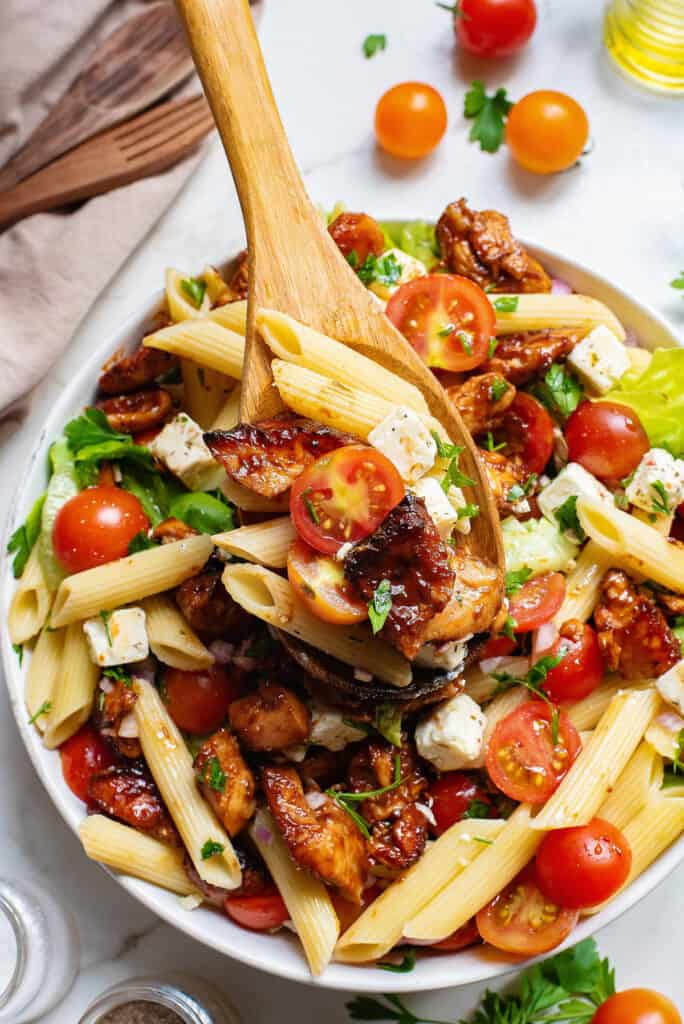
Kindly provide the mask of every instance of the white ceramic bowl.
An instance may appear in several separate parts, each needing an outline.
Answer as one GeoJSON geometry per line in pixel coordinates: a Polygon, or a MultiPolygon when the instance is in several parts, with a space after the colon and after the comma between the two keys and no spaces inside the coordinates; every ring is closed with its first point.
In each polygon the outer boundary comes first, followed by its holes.
{"type": "MultiPolygon", "coordinates": [[[[214,911],[200,908],[190,912],[182,908],[177,897],[142,881],[108,872],[132,895],[171,924],[214,949],[264,971],[298,981],[313,983],[296,938],[285,932],[273,936],[248,932],[214,911]]],[[[459,953],[423,956],[411,974],[389,973],[372,967],[362,968],[333,963],[316,983],[324,987],[369,992],[430,990],[482,981],[511,971],[514,967],[480,946],[459,953]]],[[[9,518],[9,533],[23,520],[32,502],[45,489],[48,446],[66,422],[91,400],[100,365],[118,347],[134,348],[141,336],[143,324],[159,304],[160,295],[156,295],[145,308],[128,320],[117,333],[98,348],[55,405],[36,444],[9,518]]],[[[14,585],[8,558],[4,556],[1,572],[2,655],[11,703],[21,737],[43,782],[59,813],[74,832],[85,815],[84,806],[64,784],[58,762],[58,753],[43,749],[37,730],[28,725],[23,696],[26,661],[20,669],[4,625],[14,585]]],[[[603,300],[647,348],[682,344],[664,320],[605,279],[545,249],[530,245],[531,249],[551,273],[568,281],[576,290],[603,300]]],[[[598,915],[585,919],[570,937],[569,945],[587,936],[614,919],[653,889],[684,857],[684,836],[654,863],[648,871],[598,915]]]]}

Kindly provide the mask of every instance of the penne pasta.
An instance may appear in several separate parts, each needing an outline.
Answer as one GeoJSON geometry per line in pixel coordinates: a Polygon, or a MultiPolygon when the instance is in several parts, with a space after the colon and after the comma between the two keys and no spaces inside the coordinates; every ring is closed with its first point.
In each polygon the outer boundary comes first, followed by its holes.
{"type": "Polygon", "coordinates": [[[595,541],[589,540],[579,554],[575,566],[567,576],[565,598],[553,621],[559,627],[569,620],[574,619],[585,622],[590,618],[598,601],[601,582],[605,573],[611,565],[611,556],[601,549],[595,541]]]}
{"type": "Polygon", "coordinates": [[[137,677],[133,684],[137,698],[134,708],[142,750],[151,773],[197,872],[204,881],[228,889],[238,888],[241,880],[241,870],[229,837],[198,790],[194,774],[192,757],[178,729],[153,685],[137,677]]]}
{"type": "Polygon", "coordinates": [[[591,693],[586,697],[570,705],[564,709],[571,722],[578,731],[594,729],[615,695],[625,687],[625,681],[618,677],[602,683],[591,693]]]}
{"type": "Polygon", "coordinates": [[[51,697],[51,708],[45,724],[44,743],[50,750],[61,745],[85,723],[91,714],[95,690],[100,672],[99,667],[93,663],[81,622],[73,622],[65,631],[63,646],[51,697]]]}
{"type": "Polygon", "coordinates": [[[483,738],[481,757],[472,766],[477,767],[484,767],[485,759],[488,743],[498,723],[523,703],[527,702],[530,698],[530,691],[523,687],[516,686],[494,697],[486,708],[486,723],[483,738]]]}
{"type": "Polygon", "coordinates": [[[216,370],[205,368],[187,359],[181,359],[181,370],[183,381],[183,407],[192,419],[204,430],[209,428],[225,403],[233,385],[232,381],[216,370]]]}
{"type": "Polygon", "coordinates": [[[212,430],[230,430],[240,422],[240,417],[239,412],[241,396],[241,389],[239,385],[235,385],[226,397],[213,422],[210,428],[212,430]]]}
{"type": "Polygon", "coordinates": [[[637,748],[616,782],[613,790],[598,810],[598,817],[607,820],[621,830],[644,808],[649,801],[659,794],[663,780],[663,760],[647,742],[642,742],[637,748]]]}
{"type": "Polygon", "coordinates": [[[25,699],[29,717],[42,733],[46,728],[48,717],[45,713],[40,713],[47,705],[51,705],[57,680],[60,673],[65,631],[45,628],[40,633],[31,655],[27,673],[25,699]]]}
{"type": "Polygon", "coordinates": [[[368,628],[360,625],[346,626],[332,626],[315,617],[302,606],[288,580],[261,566],[245,564],[227,565],[222,578],[227,591],[235,601],[249,613],[277,628],[293,635],[316,649],[399,687],[409,685],[412,676],[410,663],[388,644],[370,634],[368,628]]]}
{"type": "Polygon", "coordinates": [[[244,337],[206,318],[183,320],[145,336],[142,343],[147,347],[160,349],[196,363],[201,367],[217,371],[229,378],[240,380],[242,375],[245,345],[244,337]]]}
{"type": "Polygon", "coordinates": [[[146,618],[146,625],[149,644],[151,651],[162,663],[178,669],[190,671],[206,668],[214,663],[214,657],[191,628],[172,599],[165,594],[146,598],[142,603],[146,618]]]}
{"type": "Polygon", "coordinates": [[[571,294],[531,293],[506,296],[497,294],[490,297],[496,313],[495,333],[499,335],[544,329],[566,328],[573,331],[585,333],[600,325],[608,327],[622,342],[627,335],[621,323],[609,308],[599,301],[584,295],[571,294]],[[505,300],[515,301],[515,308],[510,310],[501,309],[508,304],[505,300]]]}
{"type": "Polygon", "coordinates": [[[266,512],[276,515],[285,511],[289,508],[289,492],[279,498],[269,499],[226,477],[220,484],[221,491],[238,509],[250,512],[266,512]]]}
{"type": "Polygon", "coordinates": [[[225,304],[212,310],[207,313],[207,318],[225,328],[240,334],[244,337],[246,328],[247,300],[239,300],[225,304]]]}
{"type": "Polygon", "coordinates": [[[216,535],[212,539],[218,548],[240,558],[271,568],[286,568],[289,549],[298,536],[290,516],[284,516],[276,519],[241,527],[237,529],[216,535]]]}
{"type": "Polygon", "coordinates": [[[284,901],[297,934],[301,942],[311,970],[315,976],[320,975],[329,962],[339,934],[339,922],[327,888],[311,874],[296,867],[268,811],[258,810],[249,832],[268,868],[284,901]]]}
{"type": "Polygon", "coordinates": [[[201,896],[196,887],[192,884],[184,867],[184,855],[182,850],[172,847],[134,829],[99,814],[94,814],[85,818],[79,827],[79,836],[85,852],[89,858],[116,870],[162,887],[181,896],[194,895],[201,896]]]}
{"type": "Polygon", "coordinates": [[[38,545],[34,545],[11,601],[8,617],[8,625],[11,642],[18,645],[23,644],[39,633],[47,620],[53,595],[48,588],[40,563],[38,552],[38,545]]]}
{"type": "Polygon", "coordinates": [[[560,785],[533,821],[532,828],[536,830],[548,830],[587,824],[608,797],[621,773],[639,744],[660,703],[660,697],[654,689],[638,691],[620,691],[613,698],[598,723],[592,737],[580,753],[560,785]]]}
{"type": "Polygon", "coordinates": [[[165,274],[165,293],[167,308],[172,321],[177,322],[202,316],[209,311],[210,302],[208,293],[204,295],[200,309],[192,302],[181,283],[189,277],[169,267],[165,274]]]}
{"type": "Polygon", "coordinates": [[[649,513],[642,509],[634,508],[630,514],[665,538],[669,537],[675,516],[674,512],[667,514],[659,514],[649,513]]]}
{"type": "Polygon", "coordinates": [[[213,542],[208,535],[198,535],[136,553],[125,558],[96,567],[68,577],[61,584],[57,592],[51,614],[51,624],[56,627],[62,626],[97,615],[102,610],[113,610],[125,604],[171,589],[199,571],[205,564],[213,548],[213,542]]]}

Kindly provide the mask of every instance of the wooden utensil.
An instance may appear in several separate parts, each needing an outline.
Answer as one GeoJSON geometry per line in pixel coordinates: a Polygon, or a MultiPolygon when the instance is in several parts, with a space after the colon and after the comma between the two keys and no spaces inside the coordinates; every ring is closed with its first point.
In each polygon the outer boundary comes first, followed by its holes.
{"type": "Polygon", "coordinates": [[[184,100],[169,101],[84,143],[19,184],[12,190],[0,193],[0,228],[31,215],[99,194],[159,172],[169,167],[190,153],[215,125],[203,95],[184,100]]]}
{"type": "Polygon", "coordinates": [[[185,23],[194,59],[229,160],[245,220],[249,254],[249,289],[246,360],[242,384],[241,419],[254,422],[282,408],[272,382],[268,350],[254,330],[255,312],[260,305],[283,311],[347,344],[419,386],[435,416],[448,431],[453,441],[463,446],[461,468],[476,481],[467,498],[481,506],[468,539],[471,549],[504,569],[504,558],[498,517],[485,474],[468,431],[431,371],[387,318],[340,253],[305,191],[279,116],[246,0],[178,0],[178,6],[185,23]]]}
{"type": "Polygon", "coordinates": [[[0,173],[0,190],[7,189],[86,139],[142,111],[175,88],[193,72],[192,60],[181,24],[172,3],[162,2],[128,20],[104,40],[81,72],[31,136],[0,173]]]}

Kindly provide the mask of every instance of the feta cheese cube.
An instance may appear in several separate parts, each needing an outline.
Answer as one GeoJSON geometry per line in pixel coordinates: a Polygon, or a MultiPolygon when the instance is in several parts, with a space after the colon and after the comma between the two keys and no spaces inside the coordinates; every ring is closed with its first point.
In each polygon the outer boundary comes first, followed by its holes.
{"type": "Polygon", "coordinates": [[[578,463],[569,463],[538,495],[538,505],[543,515],[553,523],[557,524],[555,513],[570,497],[590,497],[611,501],[611,495],[607,488],[598,480],[578,463]]]}
{"type": "Polygon", "coordinates": [[[680,713],[684,714],[684,659],[682,659],[670,669],[662,675],[656,681],[656,687],[663,700],[677,708],[680,713]]]}
{"type": "Polygon", "coordinates": [[[677,506],[684,498],[684,461],[673,457],[668,451],[654,447],[643,456],[626,488],[626,498],[634,505],[651,513],[666,515],[674,512],[677,506]]]}
{"type": "Polygon", "coordinates": [[[400,285],[427,274],[426,268],[422,262],[397,248],[391,248],[384,253],[378,260],[383,260],[388,257],[393,258],[392,262],[398,263],[401,273],[395,284],[389,284],[374,280],[369,286],[371,291],[382,300],[388,300],[400,285]]]}
{"type": "Polygon", "coordinates": [[[344,721],[342,712],[324,705],[314,703],[311,707],[311,730],[309,738],[310,743],[320,745],[334,752],[343,750],[348,744],[364,739],[366,735],[365,731],[358,729],[344,721]]]}
{"type": "Polygon", "coordinates": [[[411,484],[423,476],[433,466],[437,452],[437,447],[427,427],[415,412],[403,406],[397,406],[368,434],[368,442],[393,463],[404,481],[411,484]]]}
{"type": "Polygon", "coordinates": [[[465,660],[468,649],[467,643],[460,641],[449,641],[442,643],[428,643],[422,646],[414,660],[414,664],[421,666],[453,672],[460,668],[465,660]]]}
{"type": "Polygon", "coordinates": [[[600,325],[592,330],[572,351],[567,358],[567,363],[577,374],[586,386],[599,394],[603,394],[610,390],[630,367],[631,363],[625,346],[606,326],[600,325]]]}
{"type": "Polygon", "coordinates": [[[180,413],[174,417],[148,445],[151,452],[175,475],[191,490],[211,490],[219,486],[225,475],[225,470],[217,464],[203,439],[203,432],[199,425],[185,413],[180,413]]]}
{"type": "MultiPolygon", "coordinates": [[[[438,480],[434,477],[424,477],[415,483],[413,490],[415,494],[424,500],[428,512],[435,524],[442,539],[447,540],[453,529],[459,522],[457,509],[450,496],[447,496],[438,480]]],[[[462,491],[456,488],[450,488],[450,490],[457,490],[463,499],[462,491]]]]}
{"type": "Polygon", "coordinates": [[[478,704],[466,694],[459,694],[439,706],[416,727],[415,738],[418,751],[421,756],[432,763],[441,771],[457,770],[471,767],[479,761],[482,752],[486,719],[478,704]]]}
{"type": "Polygon", "coordinates": [[[100,666],[105,667],[141,661],[148,657],[149,649],[146,627],[146,618],[144,610],[138,607],[133,607],[118,610],[87,620],[82,624],[85,633],[93,662],[100,666]]]}

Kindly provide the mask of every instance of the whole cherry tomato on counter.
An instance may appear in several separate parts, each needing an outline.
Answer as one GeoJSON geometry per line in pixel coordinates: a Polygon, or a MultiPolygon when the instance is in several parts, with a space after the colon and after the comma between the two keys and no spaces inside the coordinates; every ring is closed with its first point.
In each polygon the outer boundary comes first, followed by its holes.
{"type": "Polygon", "coordinates": [[[536,856],[536,873],[538,886],[546,898],[554,903],[575,909],[580,909],[595,906],[610,898],[619,890],[628,877],[632,861],[631,849],[625,835],[609,822],[594,817],[587,825],[552,830],[545,835],[536,856]]]}
{"type": "Polygon", "coordinates": [[[569,461],[580,463],[587,471],[606,481],[617,481],[629,475],[638,465],[642,457],[650,448],[648,437],[636,413],[629,407],[613,401],[583,401],[570,416],[565,427],[565,437],[567,442],[569,461]]]}
{"type": "Polygon", "coordinates": [[[512,54],[522,48],[534,32],[537,19],[537,12],[534,0],[461,0],[454,8],[454,29],[459,43],[469,52],[482,57],[500,57],[512,54]]]}
{"type": "Polygon", "coordinates": [[[589,124],[584,110],[575,100],[563,93],[551,90],[540,90],[528,94],[515,104],[508,115],[505,136],[508,147],[515,161],[524,168],[537,174],[551,174],[570,168],[580,157],[586,146],[589,132],[589,124]]]}
{"type": "Polygon", "coordinates": [[[434,150],[441,140],[447,128],[447,110],[443,99],[438,91],[431,86],[421,82],[406,82],[397,85],[385,92],[378,102],[375,114],[375,133],[379,145],[393,156],[408,159],[422,158],[434,150]]]}
{"type": "Polygon", "coordinates": [[[149,522],[137,497],[127,491],[115,486],[107,485],[87,488],[67,501],[58,512],[53,528],[53,542],[56,555],[60,563],[72,574],[127,556],[129,542],[142,530],[148,530],[149,522]]]}
{"type": "Polygon", "coordinates": [[[643,989],[629,989],[612,996],[599,1007],[592,1019],[592,1024],[682,1024],[681,1015],[671,1000],[653,990],[643,989]]]}

